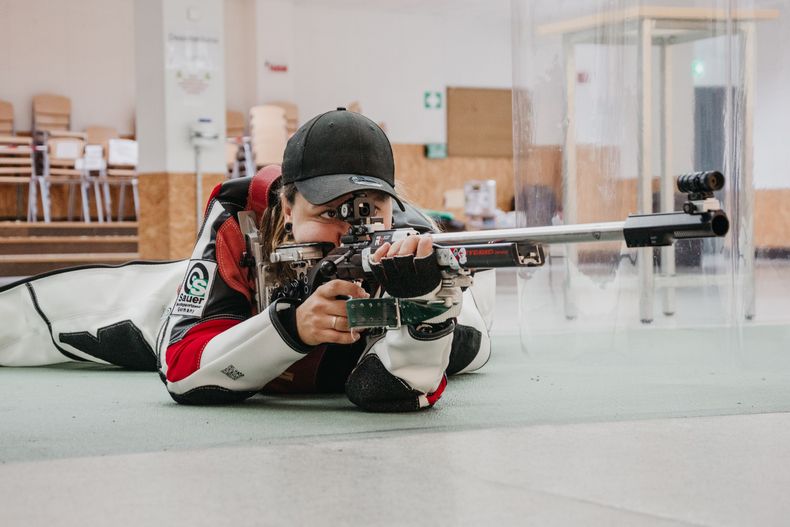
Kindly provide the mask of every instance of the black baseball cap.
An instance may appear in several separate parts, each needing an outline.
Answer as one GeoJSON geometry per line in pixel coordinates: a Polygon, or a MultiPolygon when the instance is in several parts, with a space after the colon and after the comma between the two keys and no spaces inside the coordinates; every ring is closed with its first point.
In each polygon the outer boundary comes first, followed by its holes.
{"type": "Polygon", "coordinates": [[[363,190],[373,190],[383,192],[393,197],[401,209],[405,209],[394,188],[394,163],[391,145],[383,130],[375,123],[361,114],[338,108],[339,109],[318,115],[299,128],[289,140],[285,149],[282,167],[282,180],[284,184],[294,183],[297,189],[309,202],[319,205],[332,201],[345,194],[363,190]]]}

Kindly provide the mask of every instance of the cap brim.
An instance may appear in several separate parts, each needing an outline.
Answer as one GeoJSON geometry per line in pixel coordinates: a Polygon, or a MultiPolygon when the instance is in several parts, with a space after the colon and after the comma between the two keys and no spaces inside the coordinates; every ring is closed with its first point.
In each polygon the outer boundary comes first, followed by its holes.
{"type": "Polygon", "coordinates": [[[366,190],[382,192],[391,196],[397,203],[401,210],[405,210],[405,206],[397,195],[395,189],[388,183],[382,180],[368,176],[363,176],[344,174],[335,174],[331,175],[324,175],[305,180],[294,182],[297,189],[304,198],[312,204],[319,205],[330,202],[346,194],[366,190]]]}

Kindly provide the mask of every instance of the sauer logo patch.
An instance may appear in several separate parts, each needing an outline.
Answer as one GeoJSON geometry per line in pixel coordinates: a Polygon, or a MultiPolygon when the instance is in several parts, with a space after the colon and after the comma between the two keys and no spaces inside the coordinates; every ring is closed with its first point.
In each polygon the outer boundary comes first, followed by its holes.
{"type": "Polygon", "coordinates": [[[190,262],[189,269],[184,280],[179,289],[175,305],[171,314],[176,315],[198,317],[202,316],[215,276],[217,264],[214,262],[203,260],[194,260],[190,262]]]}

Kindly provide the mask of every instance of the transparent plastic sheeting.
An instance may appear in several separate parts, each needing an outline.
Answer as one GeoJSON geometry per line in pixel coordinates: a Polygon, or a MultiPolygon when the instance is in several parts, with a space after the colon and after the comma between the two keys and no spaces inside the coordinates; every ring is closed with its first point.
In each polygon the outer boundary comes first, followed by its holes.
{"type": "MultiPolygon", "coordinates": [[[[668,249],[629,249],[617,242],[548,247],[546,266],[522,271],[518,277],[520,335],[522,347],[536,363],[596,368],[615,385],[625,378],[670,383],[682,378],[696,386],[727,377],[730,388],[744,383],[744,371],[790,376],[790,206],[790,150],[785,142],[790,115],[790,54],[790,10],[786,2],[688,1],[514,0],[512,4],[516,205],[521,226],[621,221],[630,213],[679,210],[686,198],[674,189],[674,175],[700,170],[720,170],[727,178],[725,190],[716,193],[732,222],[726,239],[685,240],[668,249]]],[[[737,411],[748,408],[717,399],[709,404],[737,411]]],[[[685,401],[672,400],[672,411],[688,411],[685,401]]]]}

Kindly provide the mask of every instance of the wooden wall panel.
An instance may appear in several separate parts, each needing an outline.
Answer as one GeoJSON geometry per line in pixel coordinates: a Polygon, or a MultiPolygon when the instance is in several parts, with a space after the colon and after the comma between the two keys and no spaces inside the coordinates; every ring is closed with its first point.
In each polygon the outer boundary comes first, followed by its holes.
{"type": "Polygon", "coordinates": [[[447,92],[447,132],[448,152],[450,156],[488,157],[487,156],[511,158],[513,154],[512,127],[512,93],[510,89],[466,88],[458,88],[448,87],[447,92]]]}
{"type": "Polygon", "coordinates": [[[544,145],[539,146],[535,145],[527,148],[523,158],[519,160],[522,164],[520,170],[523,178],[531,183],[529,184],[546,186],[552,189],[558,201],[561,199],[562,191],[561,171],[562,171],[562,152],[560,146],[544,145]]]}
{"type": "MultiPolygon", "coordinates": [[[[26,219],[26,215],[28,196],[28,184],[22,185],[0,184],[0,220],[26,219]]],[[[52,219],[56,221],[63,221],[67,219],[68,203],[68,188],[64,185],[53,185],[51,189],[51,211],[52,219]]],[[[134,211],[131,187],[127,186],[125,193],[125,203],[123,211],[124,219],[134,219],[134,211]]],[[[110,189],[112,204],[112,214],[113,220],[117,218],[120,188],[112,185],[110,189]]],[[[74,219],[81,220],[81,200],[78,188],[74,187],[74,219]]],[[[89,196],[91,216],[95,221],[97,217],[92,188],[89,196]]],[[[39,219],[43,222],[43,212],[39,192],[38,201],[39,219]]]]}
{"type": "MultiPolygon", "coordinates": [[[[139,252],[142,259],[180,259],[189,257],[195,244],[197,229],[195,175],[191,173],[150,173],[140,175],[140,184],[141,212],[139,222],[139,252]]],[[[225,174],[204,174],[202,184],[203,209],[210,195],[213,187],[225,179],[225,174]]]]}
{"type": "Polygon", "coordinates": [[[475,157],[450,157],[443,159],[429,159],[425,157],[422,145],[404,144],[393,144],[396,174],[396,187],[405,189],[406,197],[421,207],[438,210],[448,210],[458,215],[463,215],[463,208],[445,208],[444,193],[449,190],[463,189],[464,183],[470,180],[493,179],[497,182],[497,206],[504,210],[508,210],[514,194],[513,185],[513,158],[475,157]]]}
{"type": "MultiPolygon", "coordinates": [[[[613,147],[595,147],[582,145],[577,148],[578,192],[578,208],[577,212],[578,222],[618,221],[622,216],[624,210],[631,211],[635,210],[636,200],[635,192],[630,189],[635,187],[635,180],[614,180],[609,176],[619,171],[619,151],[613,147]]],[[[562,206],[562,149],[558,146],[533,146],[526,149],[523,161],[522,177],[530,184],[549,187],[553,190],[558,208],[562,206]]]]}
{"type": "Polygon", "coordinates": [[[755,237],[755,247],[762,248],[777,248],[790,249],[790,201],[790,189],[758,189],[755,194],[755,217],[754,221],[755,237]]]}

